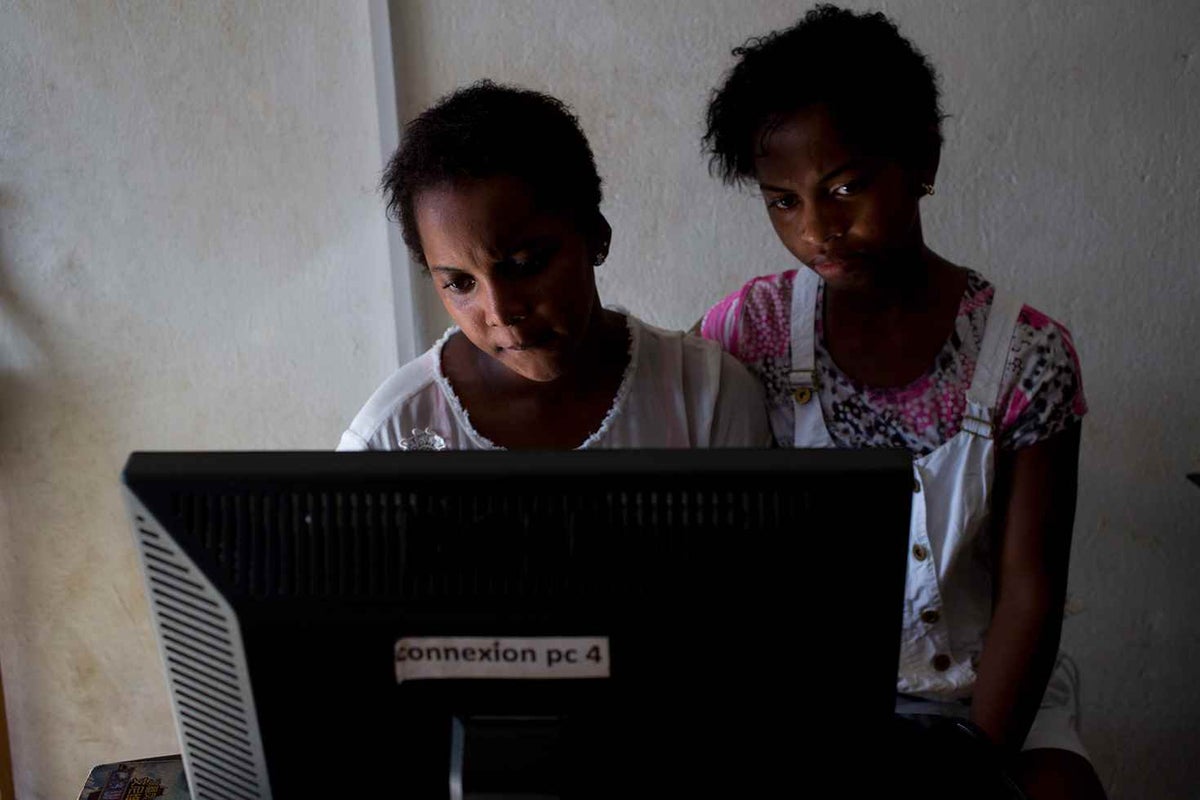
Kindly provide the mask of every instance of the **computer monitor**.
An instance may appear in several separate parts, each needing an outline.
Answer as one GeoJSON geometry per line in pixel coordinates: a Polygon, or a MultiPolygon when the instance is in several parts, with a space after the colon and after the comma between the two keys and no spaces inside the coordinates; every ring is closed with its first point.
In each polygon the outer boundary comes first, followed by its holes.
{"type": "Polygon", "coordinates": [[[441,798],[643,796],[694,787],[793,786],[830,767],[849,739],[888,725],[894,703],[912,480],[909,455],[896,451],[575,451],[571,452],[219,453],[133,453],[124,469],[125,490],[193,797],[232,800],[334,796],[441,798]]]}

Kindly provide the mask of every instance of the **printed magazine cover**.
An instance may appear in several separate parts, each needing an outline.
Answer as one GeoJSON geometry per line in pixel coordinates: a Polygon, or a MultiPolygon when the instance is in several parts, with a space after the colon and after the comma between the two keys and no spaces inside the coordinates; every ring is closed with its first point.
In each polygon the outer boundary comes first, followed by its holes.
{"type": "Polygon", "coordinates": [[[181,756],[177,755],[126,761],[93,767],[78,800],[190,800],[181,756]]]}

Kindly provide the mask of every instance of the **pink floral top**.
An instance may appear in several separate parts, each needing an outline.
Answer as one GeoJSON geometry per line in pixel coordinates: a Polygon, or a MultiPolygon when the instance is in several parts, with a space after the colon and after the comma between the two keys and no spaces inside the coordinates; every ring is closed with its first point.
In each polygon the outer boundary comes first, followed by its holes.
{"type": "MultiPolygon", "coordinates": [[[[928,373],[905,387],[879,389],[860,385],[840,370],[826,348],[822,326],[823,284],[817,296],[815,357],[819,396],[826,427],[838,447],[905,447],[918,458],[934,450],[958,433],[995,288],[983,276],[971,271],[953,331],[928,373]]],[[[1004,375],[1001,404],[999,447],[1011,450],[1025,447],[1058,433],[1083,417],[1087,409],[1076,350],[1067,329],[1037,310],[1025,305],[1019,316],[1004,375]]],[[[788,376],[790,368],[790,309],[795,269],[781,274],[756,278],[706,312],[701,326],[702,336],[715,340],[750,368],[764,385],[769,405],[788,405],[792,402],[788,376]]],[[[781,446],[791,446],[792,430],[775,430],[775,438],[781,446]]]]}

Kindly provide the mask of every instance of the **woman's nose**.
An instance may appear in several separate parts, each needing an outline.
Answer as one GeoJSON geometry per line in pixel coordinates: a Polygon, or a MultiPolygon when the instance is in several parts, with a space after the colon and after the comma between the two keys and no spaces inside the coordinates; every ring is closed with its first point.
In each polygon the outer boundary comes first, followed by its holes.
{"type": "Polygon", "coordinates": [[[511,286],[506,286],[504,281],[497,281],[492,283],[489,289],[488,311],[487,324],[492,327],[506,327],[514,325],[525,319],[528,315],[528,304],[522,292],[511,286]]]}

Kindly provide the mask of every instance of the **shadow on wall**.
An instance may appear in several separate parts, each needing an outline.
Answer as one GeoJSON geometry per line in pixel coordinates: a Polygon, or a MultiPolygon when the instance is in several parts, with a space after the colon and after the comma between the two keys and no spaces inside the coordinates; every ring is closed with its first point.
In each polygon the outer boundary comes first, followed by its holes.
{"type": "MultiPolygon", "coordinates": [[[[0,442],[10,445],[20,443],[12,441],[14,414],[26,394],[22,389],[22,381],[28,381],[34,366],[48,362],[47,346],[40,334],[41,322],[23,307],[10,283],[11,268],[4,248],[3,229],[0,225],[0,346],[0,431],[0,442]]],[[[0,185],[0,215],[8,216],[17,205],[16,196],[7,188],[0,185]]],[[[0,448],[0,464],[3,464],[4,454],[13,452],[11,447],[0,448]]]]}
{"type": "Polygon", "coordinates": [[[30,718],[20,707],[31,694],[27,689],[17,694],[12,688],[22,675],[35,676],[38,672],[35,664],[22,661],[31,650],[28,644],[32,609],[28,607],[29,577],[21,566],[29,564],[32,537],[21,535],[14,527],[14,493],[21,484],[12,477],[20,468],[26,447],[21,422],[36,396],[36,377],[51,361],[40,320],[22,304],[11,282],[12,266],[4,246],[4,223],[18,205],[17,198],[8,187],[0,186],[0,675],[6,683],[0,687],[0,724],[7,727],[0,729],[0,798],[10,800],[12,787],[5,785],[5,775],[11,780],[11,759],[19,746],[19,732],[8,726],[6,720],[30,718]]]}
{"type": "Polygon", "coordinates": [[[5,699],[3,677],[3,673],[0,669],[0,800],[9,800],[14,797],[12,760],[9,742],[9,731],[5,709],[5,699]]]}
{"type": "Polygon", "coordinates": [[[1167,725],[1158,719],[1149,724],[1145,719],[1131,718],[1101,718],[1100,714],[1093,713],[1089,722],[1088,739],[1095,742],[1097,746],[1088,745],[1095,759],[1097,751],[1123,752],[1122,762],[1130,768],[1105,780],[1105,787],[1110,800],[1125,800],[1138,797],[1185,798],[1195,797],[1195,785],[1188,777],[1193,770],[1194,752],[1190,747],[1181,747],[1180,742],[1187,742],[1195,736],[1195,730],[1192,724],[1185,722],[1167,725]],[[1152,763],[1157,773],[1154,795],[1143,794],[1149,779],[1138,770],[1152,763]],[[1129,732],[1137,730],[1137,736],[1131,736],[1129,732]]]}
{"type": "Polygon", "coordinates": [[[423,33],[428,23],[426,11],[421,3],[413,3],[402,0],[389,0],[389,15],[392,39],[392,53],[395,60],[395,74],[404,78],[396,83],[396,106],[402,125],[416,115],[426,103],[425,92],[430,83],[429,72],[430,54],[425,43],[428,39],[423,33]]]}
{"type": "MultiPolygon", "coordinates": [[[[423,3],[404,2],[404,0],[389,0],[389,16],[391,21],[392,49],[397,79],[396,107],[402,126],[435,101],[430,91],[431,82],[429,65],[434,61],[427,44],[431,37],[424,35],[429,23],[427,9],[423,3]]],[[[434,343],[452,322],[444,310],[427,272],[414,265],[412,276],[412,302],[416,319],[421,320],[415,350],[418,355],[434,343]]],[[[389,220],[388,225],[398,225],[396,221],[389,220]]],[[[383,201],[381,197],[380,206],[382,214],[383,201]]]]}

